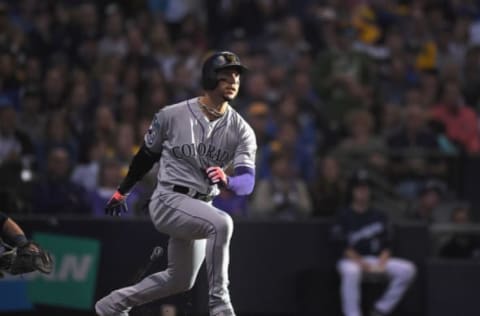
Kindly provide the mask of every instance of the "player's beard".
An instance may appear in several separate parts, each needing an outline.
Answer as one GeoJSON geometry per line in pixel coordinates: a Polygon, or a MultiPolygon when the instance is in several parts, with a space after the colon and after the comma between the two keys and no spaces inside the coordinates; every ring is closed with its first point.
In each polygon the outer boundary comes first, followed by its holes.
{"type": "Polygon", "coordinates": [[[229,102],[233,100],[233,97],[230,96],[226,94],[222,94],[224,95],[222,96],[224,101],[227,102],[229,102]]]}
{"type": "Polygon", "coordinates": [[[232,95],[231,95],[226,92],[222,94],[222,98],[225,102],[229,102],[233,100],[238,94],[238,92],[237,92],[232,95]]]}

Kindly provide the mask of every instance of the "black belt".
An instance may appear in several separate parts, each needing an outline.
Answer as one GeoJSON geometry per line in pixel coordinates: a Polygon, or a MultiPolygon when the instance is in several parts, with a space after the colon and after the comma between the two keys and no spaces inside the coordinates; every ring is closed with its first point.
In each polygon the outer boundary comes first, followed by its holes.
{"type": "Polygon", "coordinates": [[[192,196],[189,194],[190,190],[188,187],[178,185],[174,185],[173,187],[173,191],[179,193],[185,194],[190,196],[195,199],[201,200],[206,202],[210,202],[213,198],[213,196],[205,194],[203,194],[199,192],[194,192],[196,193],[192,196]]]}

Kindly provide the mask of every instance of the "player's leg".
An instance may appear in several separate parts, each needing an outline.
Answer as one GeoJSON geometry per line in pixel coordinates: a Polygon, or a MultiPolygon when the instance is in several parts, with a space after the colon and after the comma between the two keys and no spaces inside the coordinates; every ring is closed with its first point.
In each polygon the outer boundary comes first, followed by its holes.
{"type": "Polygon", "coordinates": [[[409,261],[397,258],[390,258],[386,265],[386,273],[390,276],[391,280],[387,289],[381,298],[375,303],[375,308],[382,313],[389,314],[398,303],[416,275],[416,268],[413,263],[409,262],[409,261]]]}
{"type": "Polygon", "coordinates": [[[342,310],[345,316],[361,316],[360,305],[360,285],[362,273],[361,269],[359,265],[353,261],[348,259],[342,259],[337,263],[337,268],[340,274],[341,278],[341,288],[342,310]]]}
{"type": "Polygon", "coordinates": [[[127,312],[131,307],[140,305],[157,299],[188,290],[192,287],[205,256],[205,252],[206,240],[187,240],[175,238],[171,238],[168,247],[168,266],[166,270],[148,276],[138,283],[134,285],[119,289],[112,292],[107,296],[98,301],[96,305],[96,311],[99,315],[104,316],[116,315],[127,312]]]}
{"type": "Polygon", "coordinates": [[[152,218],[157,228],[161,231],[180,238],[207,238],[206,253],[206,258],[209,287],[209,306],[211,315],[216,315],[223,311],[227,316],[235,315],[230,301],[230,297],[228,289],[229,280],[228,279],[229,249],[230,241],[233,231],[233,222],[230,216],[226,213],[214,207],[210,204],[184,196],[185,195],[175,194],[158,202],[164,204],[162,214],[156,214],[152,213],[152,218]]]}

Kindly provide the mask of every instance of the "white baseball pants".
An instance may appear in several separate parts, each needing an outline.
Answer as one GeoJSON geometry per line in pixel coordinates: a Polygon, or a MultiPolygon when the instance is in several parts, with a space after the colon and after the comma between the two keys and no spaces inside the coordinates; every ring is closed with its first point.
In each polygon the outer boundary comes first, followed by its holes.
{"type": "MultiPolygon", "coordinates": [[[[388,287],[381,298],[375,304],[375,308],[381,313],[389,314],[400,300],[416,274],[416,268],[412,263],[406,260],[397,258],[390,258],[387,262],[385,268],[390,280],[388,287]]],[[[362,274],[361,267],[356,263],[349,259],[342,259],[337,263],[337,268],[341,276],[341,289],[342,309],[345,316],[361,316],[360,299],[360,290],[362,274]]],[[[363,258],[369,265],[376,265],[379,261],[378,257],[368,256],[363,258]]]]}
{"type": "Polygon", "coordinates": [[[170,236],[168,248],[168,266],[166,270],[150,275],[137,284],[116,290],[96,303],[96,312],[102,316],[127,315],[128,310],[132,307],[171,295],[188,290],[193,286],[202,263],[206,259],[209,287],[209,306],[211,315],[221,314],[231,316],[235,315],[230,299],[228,288],[229,245],[233,230],[233,221],[228,214],[214,207],[209,203],[194,199],[184,194],[171,192],[164,192],[154,195],[150,204],[150,215],[157,230],[170,236]]]}

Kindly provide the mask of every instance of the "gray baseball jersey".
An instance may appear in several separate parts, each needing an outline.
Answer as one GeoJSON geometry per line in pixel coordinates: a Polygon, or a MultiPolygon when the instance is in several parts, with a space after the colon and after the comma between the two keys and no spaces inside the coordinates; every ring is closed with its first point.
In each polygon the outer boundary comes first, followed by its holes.
{"type": "Polygon", "coordinates": [[[235,315],[230,299],[228,288],[229,245],[233,230],[233,221],[228,214],[214,207],[211,203],[193,198],[196,192],[211,195],[219,194],[217,185],[211,185],[204,170],[211,166],[255,167],[256,140],[253,130],[235,110],[229,106],[225,114],[214,121],[209,121],[200,108],[197,97],[177,104],[165,107],[156,114],[148,131],[145,136],[145,144],[150,150],[161,154],[158,183],[149,205],[150,215],[157,230],[170,235],[168,250],[168,266],[167,270],[153,274],[134,285],[116,290],[97,302],[96,311],[100,316],[119,315],[127,315],[131,307],[190,289],[193,285],[202,262],[206,259],[209,288],[210,315],[235,315]],[[173,192],[174,185],[187,187],[191,190],[186,194],[173,192]]]}
{"type": "Polygon", "coordinates": [[[216,185],[211,185],[206,176],[205,169],[211,166],[219,166],[225,168],[233,163],[233,167],[245,166],[254,169],[256,142],[253,130],[235,110],[229,107],[222,117],[214,121],[210,122],[203,113],[198,103],[198,97],[177,104],[166,107],[156,114],[150,127],[145,136],[145,143],[149,149],[162,154],[158,176],[159,185],[165,188],[175,184],[189,187],[203,194],[211,194],[216,195],[219,191],[216,185]]]}

